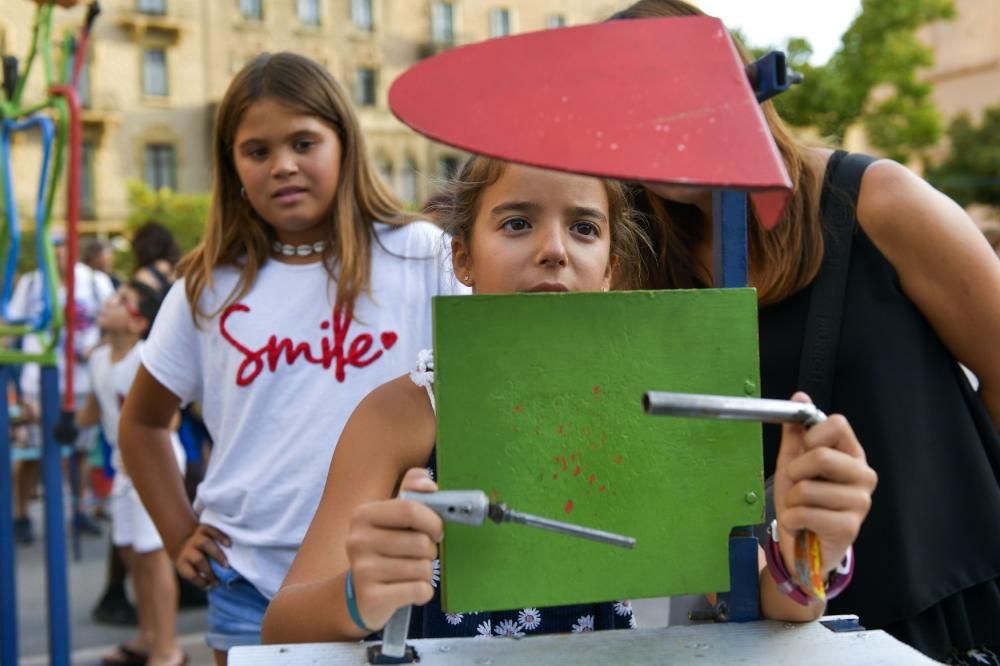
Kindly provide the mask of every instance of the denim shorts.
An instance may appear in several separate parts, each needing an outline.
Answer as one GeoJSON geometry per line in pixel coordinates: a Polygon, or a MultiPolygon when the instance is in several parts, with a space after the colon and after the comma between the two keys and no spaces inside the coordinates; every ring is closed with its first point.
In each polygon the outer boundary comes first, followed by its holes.
{"type": "Polygon", "coordinates": [[[269,602],[253,585],[232,568],[224,567],[210,559],[211,568],[221,583],[208,591],[208,630],[206,634],[206,644],[215,650],[227,652],[231,647],[260,644],[260,633],[262,621],[269,602]]]}

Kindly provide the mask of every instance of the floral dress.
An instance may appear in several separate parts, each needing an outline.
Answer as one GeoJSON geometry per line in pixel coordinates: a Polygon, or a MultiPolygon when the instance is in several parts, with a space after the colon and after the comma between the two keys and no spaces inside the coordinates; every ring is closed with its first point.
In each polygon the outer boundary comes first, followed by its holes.
{"type": "MultiPolygon", "coordinates": [[[[432,583],[436,591],[430,602],[423,606],[413,608],[409,634],[411,638],[475,637],[480,638],[507,637],[522,637],[527,635],[555,633],[577,633],[601,630],[635,628],[635,620],[630,602],[626,600],[622,601],[539,608],[530,607],[510,610],[469,613],[446,613],[442,610],[439,583],[439,561],[435,559],[432,583]]],[[[415,384],[425,388],[433,408],[433,356],[430,350],[420,352],[416,369],[409,374],[415,384]]],[[[427,465],[432,478],[436,478],[436,456],[433,450],[427,465]]]]}

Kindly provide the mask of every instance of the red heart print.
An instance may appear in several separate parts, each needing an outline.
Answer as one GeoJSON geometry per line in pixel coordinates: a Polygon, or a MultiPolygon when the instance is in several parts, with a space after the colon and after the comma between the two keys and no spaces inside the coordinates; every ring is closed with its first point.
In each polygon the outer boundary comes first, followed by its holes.
{"type": "Polygon", "coordinates": [[[380,336],[381,341],[384,349],[388,350],[392,348],[398,339],[398,335],[393,332],[383,332],[380,336]]]}

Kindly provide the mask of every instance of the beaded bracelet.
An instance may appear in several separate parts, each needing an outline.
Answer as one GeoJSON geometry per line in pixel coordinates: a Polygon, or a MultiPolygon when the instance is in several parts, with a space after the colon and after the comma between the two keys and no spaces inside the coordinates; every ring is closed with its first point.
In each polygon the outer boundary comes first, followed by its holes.
{"type": "Polygon", "coordinates": [[[356,599],[353,587],[352,576],[350,568],[346,573],[345,583],[346,603],[349,614],[352,620],[356,626],[367,634],[375,633],[374,631],[366,626],[361,618],[359,610],[357,606],[356,599]]]}
{"type": "MultiPolygon", "coordinates": [[[[770,527],[767,541],[764,547],[767,567],[779,590],[800,604],[806,606],[814,599],[795,583],[785,566],[779,549],[777,536],[778,532],[777,521],[773,520],[770,527]]],[[[854,565],[853,546],[850,546],[838,566],[831,572],[826,584],[826,599],[832,599],[841,593],[847,586],[853,577],[854,565]]]]}

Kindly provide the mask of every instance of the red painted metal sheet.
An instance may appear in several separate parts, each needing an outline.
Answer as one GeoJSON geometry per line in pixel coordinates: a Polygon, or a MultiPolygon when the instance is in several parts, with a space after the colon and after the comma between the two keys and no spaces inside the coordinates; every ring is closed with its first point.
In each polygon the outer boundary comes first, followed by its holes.
{"type": "Polygon", "coordinates": [[[430,138],[468,151],[541,167],[637,181],[655,181],[767,192],[767,197],[752,196],[762,223],[769,228],[776,223],[792,186],[744,71],[744,67],[721,21],[709,16],[609,22],[522,34],[451,49],[414,65],[396,80],[389,91],[389,105],[400,120],[430,138]]]}

